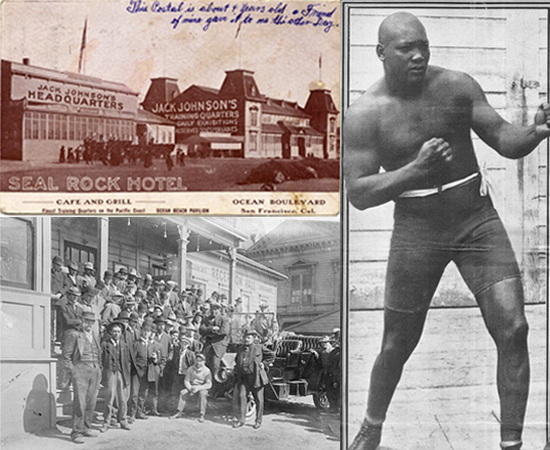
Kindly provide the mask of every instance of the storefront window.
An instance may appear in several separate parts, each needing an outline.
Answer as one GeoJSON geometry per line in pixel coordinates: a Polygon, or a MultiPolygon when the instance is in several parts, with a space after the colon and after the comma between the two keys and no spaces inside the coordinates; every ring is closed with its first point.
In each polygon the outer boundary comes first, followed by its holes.
{"type": "Polygon", "coordinates": [[[54,139],[56,140],[60,140],[61,138],[61,116],[58,114],[54,114],[54,139]]]}
{"type": "Polygon", "coordinates": [[[16,218],[9,218],[3,217],[0,221],[0,234],[2,237],[0,251],[0,281],[2,285],[22,288],[27,289],[33,289],[34,267],[35,256],[33,243],[34,239],[34,231],[32,221],[16,218]]]}
{"type": "Polygon", "coordinates": [[[45,140],[47,135],[47,122],[46,122],[48,114],[44,113],[33,113],[38,116],[38,139],[45,140]]]}
{"type": "Polygon", "coordinates": [[[55,131],[55,126],[54,115],[52,114],[47,114],[47,139],[49,140],[53,140],[55,135],[54,133],[55,131]]]}

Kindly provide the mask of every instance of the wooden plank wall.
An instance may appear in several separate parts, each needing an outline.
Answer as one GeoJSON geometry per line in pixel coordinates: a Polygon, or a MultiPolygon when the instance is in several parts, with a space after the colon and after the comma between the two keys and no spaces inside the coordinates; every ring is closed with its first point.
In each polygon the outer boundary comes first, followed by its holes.
{"type": "MultiPolygon", "coordinates": [[[[469,73],[480,83],[493,107],[505,118],[516,123],[531,123],[537,106],[548,96],[548,27],[546,10],[496,9],[408,9],[421,19],[427,30],[432,53],[431,64],[469,73]]],[[[493,198],[507,228],[524,274],[528,302],[542,302],[546,300],[547,168],[547,143],[542,145],[528,157],[518,162],[504,159],[473,135],[474,143],[480,164],[485,169],[496,188],[493,198]]],[[[393,203],[362,212],[349,207],[349,263],[351,309],[381,308],[386,264],[392,225],[393,203]]],[[[382,66],[375,53],[378,27],[383,19],[396,10],[357,7],[350,10],[349,49],[348,103],[353,102],[371,85],[383,75],[382,66]]],[[[434,305],[445,306],[473,305],[473,299],[455,267],[451,265],[446,272],[434,299],[434,305]]]]}

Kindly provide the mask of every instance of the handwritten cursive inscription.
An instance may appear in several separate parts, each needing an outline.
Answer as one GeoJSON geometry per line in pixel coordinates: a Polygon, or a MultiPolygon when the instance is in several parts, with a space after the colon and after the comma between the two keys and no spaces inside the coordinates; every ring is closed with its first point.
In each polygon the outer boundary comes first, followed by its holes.
{"type": "Polygon", "coordinates": [[[296,8],[296,3],[279,2],[272,7],[267,4],[253,3],[213,2],[200,5],[188,1],[172,2],[137,0],[130,0],[125,10],[131,14],[163,14],[168,16],[170,26],[174,29],[184,26],[193,26],[197,25],[205,32],[219,24],[232,24],[240,26],[242,24],[252,25],[288,27],[309,27],[318,28],[326,33],[338,27],[336,15],[337,6],[333,3],[304,3],[304,7],[296,8]]]}

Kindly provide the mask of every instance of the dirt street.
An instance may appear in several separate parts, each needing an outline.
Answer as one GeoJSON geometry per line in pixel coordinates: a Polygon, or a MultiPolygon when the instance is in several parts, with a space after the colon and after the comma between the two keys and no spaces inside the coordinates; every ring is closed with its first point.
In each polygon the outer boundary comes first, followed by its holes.
{"type": "Polygon", "coordinates": [[[189,414],[180,419],[171,420],[166,416],[136,421],[130,431],[111,429],[95,438],[87,438],[84,444],[75,444],[70,440],[71,422],[67,417],[58,421],[58,429],[50,431],[39,436],[28,434],[22,439],[10,442],[2,442],[1,450],[60,450],[67,449],[122,450],[126,449],[137,450],[177,449],[196,450],[262,450],[295,449],[336,450],[340,448],[339,439],[340,427],[339,418],[326,414],[320,414],[313,404],[311,396],[295,401],[267,402],[262,427],[257,430],[252,427],[253,420],[244,427],[239,429],[232,428],[230,399],[210,400],[205,423],[199,423],[196,409],[191,408],[189,414]]]}

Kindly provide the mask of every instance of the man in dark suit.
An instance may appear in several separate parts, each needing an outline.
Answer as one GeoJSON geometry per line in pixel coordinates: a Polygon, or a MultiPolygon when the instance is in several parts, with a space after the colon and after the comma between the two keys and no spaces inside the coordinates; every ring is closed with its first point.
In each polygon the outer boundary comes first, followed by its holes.
{"type": "Polygon", "coordinates": [[[60,307],[62,330],[63,333],[70,329],[74,329],[76,330],[80,329],[81,323],[81,310],[78,305],[78,301],[81,296],[81,292],[79,288],[73,286],[68,289],[66,293],[66,302],[63,302],[60,307]]]}
{"type": "Polygon", "coordinates": [[[160,344],[156,342],[152,337],[152,325],[146,320],[141,328],[141,337],[135,344],[135,353],[137,374],[139,378],[139,384],[136,419],[147,419],[145,412],[145,403],[149,392],[152,388],[152,394],[154,405],[158,398],[158,387],[161,364],[162,352],[160,344]]]}
{"type": "Polygon", "coordinates": [[[107,432],[114,410],[114,403],[116,397],[118,406],[117,417],[118,421],[122,429],[127,430],[131,430],[126,419],[128,392],[128,387],[130,383],[130,353],[127,345],[121,338],[124,327],[123,323],[115,322],[111,322],[107,328],[110,338],[102,343],[103,381],[106,390],[104,416],[104,423],[100,431],[107,432]]]}
{"type": "Polygon", "coordinates": [[[82,329],[72,329],[67,332],[63,343],[62,354],[65,367],[72,377],[74,393],[73,412],[73,426],[71,437],[74,443],[84,443],[83,437],[96,437],[91,431],[93,413],[95,408],[101,375],[101,348],[97,338],[92,331],[96,318],[93,312],[82,312],[82,329]]]}
{"type": "Polygon", "coordinates": [[[255,330],[250,330],[245,335],[244,340],[244,344],[238,347],[235,359],[235,373],[236,383],[233,394],[233,412],[237,420],[232,427],[237,428],[244,426],[246,417],[248,393],[251,392],[254,398],[256,405],[256,418],[254,428],[259,429],[262,423],[264,406],[264,386],[270,382],[265,369],[265,365],[271,363],[274,358],[274,353],[266,349],[263,345],[254,342],[259,336],[255,330]]]}
{"type": "MultiPolygon", "coordinates": [[[[221,314],[221,307],[217,302],[211,305],[212,315],[204,319],[200,327],[200,333],[203,337],[205,341],[204,354],[206,358],[206,364],[211,371],[214,378],[218,372],[221,361],[226,352],[229,343],[230,331],[230,322],[229,318],[221,314]]],[[[212,395],[216,397],[217,385],[214,385],[212,395]]]]}

